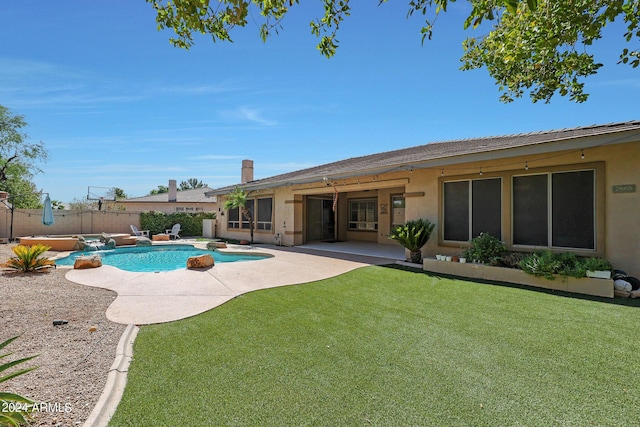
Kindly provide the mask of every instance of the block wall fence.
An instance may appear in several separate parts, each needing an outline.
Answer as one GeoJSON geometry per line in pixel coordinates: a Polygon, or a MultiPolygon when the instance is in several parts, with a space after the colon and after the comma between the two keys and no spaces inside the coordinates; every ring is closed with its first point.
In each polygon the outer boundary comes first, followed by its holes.
{"type": "MultiPolygon", "coordinates": [[[[140,227],[140,212],[126,211],[65,210],[54,210],[54,224],[50,226],[42,225],[42,209],[14,209],[12,238],[39,235],[99,234],[103,232],[108,233],[131,233],[130,224],[140,227]]],[[[0,209],[0,238],[9,238],[11,234],[11,209],[0,209]]]]}

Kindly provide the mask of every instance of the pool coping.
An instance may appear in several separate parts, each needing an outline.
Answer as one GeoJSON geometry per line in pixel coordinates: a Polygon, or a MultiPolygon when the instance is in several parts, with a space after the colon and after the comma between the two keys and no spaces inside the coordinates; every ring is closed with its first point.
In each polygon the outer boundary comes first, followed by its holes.
{"type": "MultiPolygon", "coordinates": [[[[207,248],[205,244],[198,242],[172,241],[163,241],[161,242],[155,242],[151,245],[146,246],[128,245],[124,245],[111,248],[99,249],[95,251],[80,251],[76,250],[72,251],[60,251],[55,256],[48,258],[54,261],[69,257],[76,253],[78,254],[77,257],[89,257],[99,251],[106,250],[104,251],[131,248],[142,248],[168,246],[175,246],[180,245],[187,246],[191,246],[197,249],[209,252],[219,252],[228,255],[248,255],[269,258],[275,255],[266,252],[254,251],[253,250],[249,253],[246,251],[234,250],[227,248],[219,248],[211,249],[207,248]]],[[[69,269],[74,269],[73,265],[56,264],[56,268],[69,269]]],[[[156,273],[154,270],[148,273],[156,273]]],[[[243,261],[254,261],[252,260],[240,260],[243,261]]],[[[261,259],[256,259],[257,261],[261,259]]]]}

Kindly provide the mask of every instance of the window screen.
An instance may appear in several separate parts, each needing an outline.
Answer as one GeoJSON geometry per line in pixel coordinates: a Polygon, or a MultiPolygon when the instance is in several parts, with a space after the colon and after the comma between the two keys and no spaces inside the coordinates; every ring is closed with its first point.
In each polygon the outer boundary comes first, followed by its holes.
{"type": "Polygon", "coordinates": [[[556,173],[552,174],[552,246],[559,247],[591,249],[595,249],[595,204],[594,189],[595,181],[594,170],[584,171],[556,173]]]}
{"type": "Polygon", "coordinates": [[[495,179],[472,180],[472,233],[471,238],[476,237],[483,232],[487,233],[499,239],[502,239],[501,218],[502,213],[501,194],[501,179],[495,179]]]}
{"type": "Polygon", "coordinates": [[[239,208],[228,209],[228,228],[232,229],[233,228],[238,228],[240,227],[239,216],[239,208]]]}
{"type": "Polygon", "coordinates": [[[459,181],[457,182],[444,182],[444,232],[443,236],[444,240],[459,241],[469,241],[469,181],[459,181]]]}
{"type": "Polygon", "coordinates": [[[272,214],[272,198],[265,198],[261,199],[258,199],[258,205],[257,228],[259,230],[271,230],[272,214]]]}
{"type": "Polygon", "coordinates": [[[513,178],[513,243],[521,245],[544,246],[548,246],[548,196],[547,184],[548,176],[545,174],[539,175],[519,176],[513,178]]]}

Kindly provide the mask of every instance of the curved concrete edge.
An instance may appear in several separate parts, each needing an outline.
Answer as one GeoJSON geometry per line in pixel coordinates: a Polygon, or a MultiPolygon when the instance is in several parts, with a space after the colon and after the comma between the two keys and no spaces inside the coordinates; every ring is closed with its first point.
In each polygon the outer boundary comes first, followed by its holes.
{"type": "Polygon", "coordinates": [[[117,346],[115,359],[109,371],[104,389],[96,405],[83,425],[83,427],[106,427],[114,413],[123,395],[127,379],[128,368],[133,357],[133,344],[140,328],[133,324],[129,324],[123,333],[117,346]]]}

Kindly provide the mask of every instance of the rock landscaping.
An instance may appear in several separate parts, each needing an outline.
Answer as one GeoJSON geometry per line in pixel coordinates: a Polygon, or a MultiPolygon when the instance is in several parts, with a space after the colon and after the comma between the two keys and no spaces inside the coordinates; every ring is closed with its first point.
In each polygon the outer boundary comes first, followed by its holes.
{"type": "MultiPolygon", "coordinates": [[[[2,297],[0,308],[0,342],[17,335],[21,335],[4,350],[13,353],[11,360],[35,355],[39,355],[19,368],[38,366],[35,370],[2,383],[2,392],[13,392],[43,403],[33,415],[32,426],[81,426],[94,407],[103,391],[109,370],[115,358],[117,345],[126,326],[106,320],[105,311],[117,295],[109,290],[75,284],[65,279],[66,269],[59,268],[40,273],[20,273],[0,272],[0,293],[2,297]]],[[[13,255],[12,244],[0,244],[0,261],[4,262],[13,255]]],[[[47,252],[47,256],[55,256],[55,252],[47,252]]]]}

